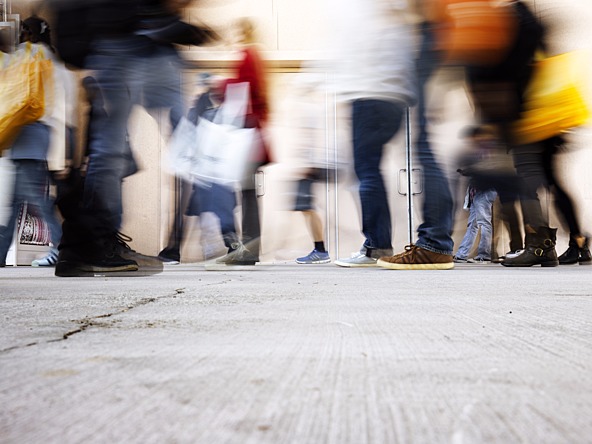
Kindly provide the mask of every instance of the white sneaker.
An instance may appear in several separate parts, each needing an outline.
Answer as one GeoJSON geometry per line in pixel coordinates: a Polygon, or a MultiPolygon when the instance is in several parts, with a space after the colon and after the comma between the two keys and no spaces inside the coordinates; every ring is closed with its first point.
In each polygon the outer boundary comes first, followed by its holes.
{"type": "Polygon", "coordinates": [[[517,250],[513,252],[508,253],[506,254],[504,259],[511,259],[516,257],[520,255],[524,252],[523,248],[522,250],[517,250]]]}
{"type": "Polygon", "coordinates": [[[58,260],[58,249],[52,248],[48,254],[44,257],[39,259],[32,260],[31,266],[36,267],[48,267],[55,266],[58,260]]]}
{"type": "Polygon", "coordinates": [[[482,259],[484,258],[474,257],[476,258],[471,258],[466,261],[467,263],[474,264],[490,264],[491,262],[490,260],[482,259]]]}
{"type": "Polygon", "coordinates": [[[377,267],[377,259],[369,257],[364,254],[358,253],[358,254],[349,258],[341,259],[336,260],[334,263],[339,266],[344,267],[352,268],[359,267],[377,267]]]}

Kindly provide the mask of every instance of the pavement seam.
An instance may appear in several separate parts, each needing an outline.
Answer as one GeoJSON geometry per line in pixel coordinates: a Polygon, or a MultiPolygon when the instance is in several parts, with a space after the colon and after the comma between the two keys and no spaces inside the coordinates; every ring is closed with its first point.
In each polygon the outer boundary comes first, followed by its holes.
{"type": "Polygon", "coordinates": [[[79,324],[79,327],[63,334],[61,338],[54,339],[50,339],[43,341],[39,341],[26,344],[13,346],[6,348],[0,350],[0,354],[8,353],[15,350],[22,349],[38,345],[59,342],[67,340],[70,337],[83,332],[92,327],[102,327],[106,325],[96,321],[119,315],[148,304],[153,303],[159,300],[176,297],[177,295],[185,293],[185,288],[179,288],[174,290],[174,294],[167,295],[159,297],[143,298],[132,304],[128,304],[126,307],[114,312],[96,316],[88,317],[78,320],[72,320],[70,321],[79,324]]]}

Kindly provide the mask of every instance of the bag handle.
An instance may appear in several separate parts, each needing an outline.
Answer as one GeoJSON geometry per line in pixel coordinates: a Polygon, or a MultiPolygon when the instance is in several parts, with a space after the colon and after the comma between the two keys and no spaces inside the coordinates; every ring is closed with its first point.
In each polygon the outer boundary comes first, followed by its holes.
{"type": "Polygon", "coordinates": [[[225,91],[224,100],[214,118],[214,123],[232,125],[240,128],[244,127],[246,117],[248,109],[250,94],[250,87],[248,82],[243,82],[239,83],[227,83],[225,91]]]}

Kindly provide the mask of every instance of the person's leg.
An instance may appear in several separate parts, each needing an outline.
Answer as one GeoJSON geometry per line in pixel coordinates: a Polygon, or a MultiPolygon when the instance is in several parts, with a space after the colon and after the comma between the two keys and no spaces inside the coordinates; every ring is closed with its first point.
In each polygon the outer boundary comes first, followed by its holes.
{"type": "Polygon", "coordinates": [[[220,228],[224,243],[229,252],[236,250],[240,242],[236,227],[235,210],[237,202],[235,190],[228,187],[216,184],[212,184],[210,188],[203,188],[201,193],[207,193],[209,202],[210,202],[203,211],[212,210],[218,218],[220,222],[220,228]]]}
{"type": "Polygon", "coordinates": [[[184,218],[193,192],[191,183],[179,177],[175,177],[174,208],[174,214],[173,225],[170,231],[168,240],[164,249],[159,253],[158,257],[165,262],[180,262],[180,252],[184,234],[184,218]]]}
{"type": "Polygon", "coordinates": [[[321,219],[317,212],[311,209],[302,212],[306,222],[309,231],[314,243],[324,243],[324,237],[322,220],[321,219]]]}
{"type": "Polygon", "coordinates": [[[520,200],[520,195],[522,188],[522,181],[516,174],[509,171],[492,171],[484,174],[480,174],[473,177],[478,188],[483,189],[496,189],[500,200],[501,214],[501,219],[509,234],[510,238],[510,252],[515,252],[523,249],[523,236],[516,206],[516,202],[520,200]]]}
{"type": "Polygon", "coordinates": [[[592,256],[588,246],[589,240],[581,231],[573,200],[557,179],[556,166],[556,158],[559,147],[560,140],[554,138],[549,140],[545,141],[544,166],[550,187],[555,198],[555,205],[558,215],[563,219],[563,223],[567,225],[569,232],[569,242],[567,250],[562,253],[558,258],[560,265],[566,265],[578,263],[581,264],[592,264],[592,256]]]}
{"type": "Polygon", "coordinates": [[[398,131],[402,122],[404,111],[403,105],[388,102],[373,100],[358,100],[353,103],[353,138],[354,164],[355,172],[359,181],[359,191],[362,213],[362,231],[366,239],[364,245],[367,250],[392,250],[392,231],[391,218],[388,201],[380,166],[384,146],[398,131]]]}
{"type": "Polygon", "coordinates": [[[463,260],[467,259],[474,244],[478,231],[478,227],[476,223],[476,212],[474,202],[473,202],[469,210],[469,214],[466,232],[455,256],[456,259],[463,260]]]}
{"type": "Polygon", "coordinates": [[[418,105],[419,133],[417,143],[417,158],[423,169],[423,181],[424,199],[422,209],[423,221],[418,228],[418,238],[416,245],[424,249],[440,254],[451,255],[453,248],[452,232],[453,228],[453,201],[446,175],[436,160],[429,141],[426,96],[426,85],[439,63],[437,52],[434,51],[435,45],[435,36],[430,25],[425,24],[422,28],[422,46],[417,62],[417,69],[419,86],[418,91],[418,105]]]}
{"type": "Polygon", "coordinates": [[[520,224],[516,207],[516,198],[512,196],[508,197],[500,192],[499,194],[500,198],[500,203],[502,216],[502,220],[509,234],[510,238],[509,251],[515,252],[523,249],[523,236],[520,228],[520,224]]]}
{"type": "Polygon", "coordinates": [[[108,236],[120,229],[122,220],[122,181],[128,165],[127,129],[128,121],[133,105],[133,99],[137,94],[138,84],[135,80],[136,71],[140,65],[138,56],[133,53],[135,47],[133,39],[128,41],[108,40],[98,42],[98,53],[89,57],[89,67],[96,70],[94,74],[104,102],[105,113],[97,113],[93,120],[89,151],[89,164],[86,176],[83,201],[83,208],[94,215],[102,226],[102,233],[97,233],[98,238],[108,236]]]}
{"type": "MultiPolygon", "coordinates": [[[[128,252],[143,260],[118,237],[123,212],[121,191],[122,179],[126,171],[128,151],[126,145],[128,119],[140,84],[141,70],[141,60],[146,57],[149,44],[144,38],[130,36],[118,38],[98,40],[94,46],[94,53],[88,57],[88,68],[94,71],[94,75],[103,96],[106,113],[93,120],[89,151],[89,165],[84,182],[82,205],[75,211],[70,211],[64,220],[62,240],[60,244],[60,255],[56,269],[56,276],[83,276],[97,272],[138,271],[138,262],[123,253],[128,252]]],[[[158,270],[156,261],[151,261],[149,272],[162,270],[162,262],[158,270]]]]}
{"type": "Polygon", "coordinates": [[[488,190],[489,191],[479,192],[479,198],[475,200],[476,223],[480,229],[481,235],[478,250],[477,258],[487,261],[491,260],[492,237],[493,233],[492,218],[492,207],[497,195],[496,191],[488,190]]]}
{"type": "Polygon", "coordinates": [[[242,234],[242,243],[247,246],[251,257],[255,261],[259,261],[261,229],[260,220],[258,200],[256,189],[242,189],[242,234]]]}
{"type": "Polygon", "coordinates": [[[518,175],[522,181],[521,202],[524,224],[532,230],[542,226],[548,226],[547,218],[543,214],[538,195],[539,189],[548,187],[548,182],[546,173],[543,164],[543,159],[544,147],[540,144],[532,144],[516,147],[513,151],[514,162],[518,175]]]}
{"type": "Polygon", "coordinates": [[[549,185],[544,165],[544,145],[539,143],[516,147],[513,153],[515,165],[519,176],[523,182],[523,188],[521,196],[522,211],[525,223],[525,250],[518,256],[505,259],[502,265],[509,267],[529,267],[535,265],[540,265],[544,267],[556,267],[559,263],[555,249],[556,241],[556,229],[550,229],[548,219],[544,215],[538,197],[538,190],[549,185]]]}
{"type": "Polygon", "coordinates": [[[22,161],[16,160],[13,161],[15,170],[14,179],[14,189],[11,207],[11,212],[4,226],[0,226],[0,266],[4,266],[6,261],[6,257],[12,243],[15,228],[22,203],[25,201],[24,197],[27,193],[25,189],[28,185],[27,170],[26,166],[22,165],[28,161],[22,161]]]}
{"type": "Polygon", "coordinates": [[[313,196],[312,193],[312,186],[315,181],[315,176],[312,174],[308,177],[298,180],[296,187],[297,187],[294,211],[298,211],[302,213],[308,230],[315,245],[315,249],[318,249],[317,244],[323,243],[321,251],[325,251],[324,246],[324,236],[322,220],[318,214],[314,209],[312,203],[313,196]]]}
{"type": "Polygon", "coordinates": [[[50,181],[50,177],[45,161],[40,161],[30,160],[28,161],[22,161],[22,165],[25,169],[25,173],[27,178],[27,182],[22,188],[22,199],[28,203],[38,208],[41,216],[47,225],[49,230],[52,245],[49,252],[45,257],[34,260],[31,264],[33,266],[52,266],[56,264],[58,253],[57,249],[61,239],[62,231],[61,226],[56,214],[54,202],[49,196],[47,191],[50,181]]]}

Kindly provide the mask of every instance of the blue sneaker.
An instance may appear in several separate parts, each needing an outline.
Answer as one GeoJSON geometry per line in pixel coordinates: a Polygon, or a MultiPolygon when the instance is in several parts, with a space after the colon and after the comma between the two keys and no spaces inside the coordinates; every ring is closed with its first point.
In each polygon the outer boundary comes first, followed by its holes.
{"type": "Polygon", "coordinates": [[[331,262],[328,252],[321,252],[314,250],[306,256],[302,257],[296,259],[296,263],[301,264],[323,264],[331,262]]]}

